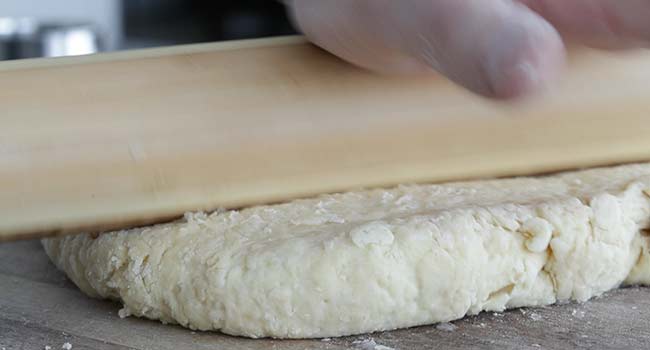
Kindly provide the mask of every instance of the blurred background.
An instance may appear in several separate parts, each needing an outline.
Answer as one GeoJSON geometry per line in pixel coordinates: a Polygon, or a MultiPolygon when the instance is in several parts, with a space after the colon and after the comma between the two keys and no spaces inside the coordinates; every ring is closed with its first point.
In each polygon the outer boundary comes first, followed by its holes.
{"type": "Polygon", "coordinates": [[[202,1],[193,0],[0,0],[0,60],[77,55],[97,52],[205,42],[286,35],[295,33],[285,13],[284,7],[278,2],[273,0],[202,1]]]}

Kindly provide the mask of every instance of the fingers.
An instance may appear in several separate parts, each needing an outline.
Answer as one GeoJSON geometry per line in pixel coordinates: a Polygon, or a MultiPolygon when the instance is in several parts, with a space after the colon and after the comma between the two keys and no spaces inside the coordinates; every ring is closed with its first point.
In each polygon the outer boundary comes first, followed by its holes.
{"type": "Polygon", "coordinates": [[[594,47],[609,48],[644,47],[650,45],[650,1],[646,0],[522,0],[522,2],[551,22],[563,35],[571,39],[594,47]]]}
{"type": "Polygon", "coordinates": [[[401,72],[439,71],[454,81],[474,91],[490,97],[510,98],[533,92],[545,86],[559,74],[564,60],[564,49],[561,38],[554,28],[540,16],[519,3],[507,0],[438,0],[360,0],[356,1],[338,0],[294,0],[293,5],[295,17],[300,27],[315,43],[352,62],[374,70],[401,72]]]}
{"type": "MultiPolygon", "coordinates": [[[[385,14],[391,10],[384,11],[379,4],[373,6],[373,0],[350,1],[342,0],[294,0],[287,3],[290,7],[293,18],[299,28],[312,42],[357,65],[373,70],[394,73],[416,73],[424,69],[424,65],[392,45],[396,39],[392,35],[399,35],[402,28],[395,28],[394,22],[389,24],[385,14]]],[[[378,3],[385,4],[386,0],[377,0],[378,3]]]]}

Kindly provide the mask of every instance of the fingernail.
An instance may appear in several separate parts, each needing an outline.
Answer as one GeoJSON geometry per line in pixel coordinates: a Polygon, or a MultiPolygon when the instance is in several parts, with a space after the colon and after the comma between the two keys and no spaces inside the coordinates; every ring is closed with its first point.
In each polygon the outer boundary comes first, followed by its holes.
{"type": "Polygon", "coordinates": [[[549,87],[556,78],[560,67],[564,59],[564,50],[560,37],[549,24],[548,28],[541,27],[531,28],[512,27],[506,28],[494,38],[492,55],[489,59],[486,69],[490,85],[494,96],[507,99],[519,97],[543,90],[549,87]]]}
{"type": "Polygon", "coordinates": [[[524,61],[508,66],[502,67],[502,71],[497,76],[493,78],[493,87],[495,95],[502,98],[514,98],[534,92],[542,89],[548,85],[538,67],[531,62],[524,61]]]}

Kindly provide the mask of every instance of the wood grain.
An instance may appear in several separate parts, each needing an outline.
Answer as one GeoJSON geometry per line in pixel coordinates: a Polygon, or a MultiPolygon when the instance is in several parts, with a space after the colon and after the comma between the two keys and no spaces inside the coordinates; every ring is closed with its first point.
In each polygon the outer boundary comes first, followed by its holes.
{"type": "Polygon", "coordinates": [[[650,288],[629,288],[615,291],[584,304],[569,304],[543,308],[514,310],[501,314],[486,313],[455,322],[456,330],[447,331],[431,326],[353,337],[335,338],[328,341],[314,340],[301,341],[251,340],[227,336],[214,332],[194,332],[178,327],[135,318],[121,319],[117,316],[118,305],[112,302],[94,300],[85,296],[68,282],[62,283],[63,275],[54,271],[37,241],[0,244],[0,347],[7,350],[28,349],[43,349],[46,344],[57,350],[66,342],[71,343],[74,349],[138,349],[217,349],[250,350],[265,349],[292,350],[296,349],[331,350],[345,349],[374,350],[364,340],[372,340],[377,344],[398,350],[441,349],[595,349],[643,349],[650,341],[650,288]],[[31,257],[15,263],[10,261],[22,255],[31,257]]]}
{"type": "Polygon", "coordinates": [[[30,61],[0,65],[0,79],[6,87],[0,95],[0,241],[91,230],[100,231],[172,219],[186,211],[245,206],[362,187],[391,186],[400,183],[441,181],[492,176],[509,176],[650,159],[650,53],[609,54],[586,51],[575,54],[567,78],[557,90],[537,99],[514,104],[501,104],[470,95],[437,76],[404,79],[374,75],[350,66],[297,38],[282,38],[248,42],[213,44],[81,58],[30,61]]]}

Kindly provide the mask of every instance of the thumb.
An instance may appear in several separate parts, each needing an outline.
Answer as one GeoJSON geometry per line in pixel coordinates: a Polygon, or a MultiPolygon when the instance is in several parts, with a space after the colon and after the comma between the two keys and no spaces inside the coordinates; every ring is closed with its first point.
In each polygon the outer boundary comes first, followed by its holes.
{"type": "Polygon", "coordinates": [[[456,82],[478,93],[491,97],[510,98],[533,92],[545,86],[556,78],[564,63],[564,49],[561,37],[553,27],[541,17],[521,4],[508,0],[407,0],[403,1],[383,0],[361,0],[357,1],[335,0],[293,0],[291,4],[295,20],[308,37],[317,44],[351,62],[370,69],[381,71],[408,73],[436,70],[456,82]]]}

